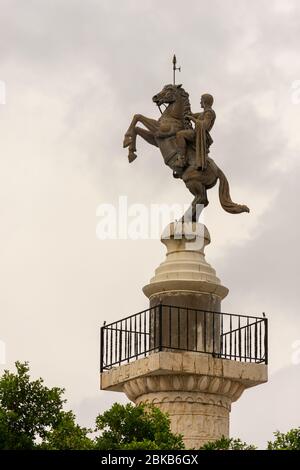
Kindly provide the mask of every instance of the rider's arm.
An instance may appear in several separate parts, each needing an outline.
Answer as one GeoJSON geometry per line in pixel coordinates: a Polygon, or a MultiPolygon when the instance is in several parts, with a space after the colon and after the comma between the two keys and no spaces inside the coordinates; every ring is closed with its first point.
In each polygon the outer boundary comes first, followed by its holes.
{"type": "Polygon", "coordinates": [[[210,128],[211,124],[213,120],[214,116],[213,112],[209,110],[207,110],[202,114],[202,118],[200,121],[201,126],[203,129],[207,129],[210,128]]]}
{"type": "Polygon", "coordinates": [[[198,120],[201,115],[201,113],[192,113],[188,115],[187,116],[188,120],[189,119],[195,123],[196,123],[197,120],[197,118],[198,120]]]}

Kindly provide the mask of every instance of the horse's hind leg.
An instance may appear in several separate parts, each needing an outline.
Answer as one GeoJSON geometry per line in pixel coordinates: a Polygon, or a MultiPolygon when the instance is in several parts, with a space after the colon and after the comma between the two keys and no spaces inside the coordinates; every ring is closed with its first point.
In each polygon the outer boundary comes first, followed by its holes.
{"type": "Polygon", "coordinates": [[[207,191],[205,185],[198,181],[194,179],[186,180],[185,183],[190,192],[195,196],[188,210],[184,216],[196,223],[204,207],[208,206],[207,191]]]}
{"type": "Polygon", "coordinates": [[[186,186],[193,195],[201,199],[201,203],[205,206],[209,205],[208,204],[207,194],[207,190],[204,184],[199,181],[195,179],[191,179],[184,182],[186,186]]]}
{"type": "Polygon", "coordinates": [[[202,196],[195,196],[190,206],[187,211],[186,211],[182,217],[181,221],[184,222],[188,222],[192,221],[193,222],[197,222],[199,218],[201,213],[205,206],[202,202],[202,196]]]}

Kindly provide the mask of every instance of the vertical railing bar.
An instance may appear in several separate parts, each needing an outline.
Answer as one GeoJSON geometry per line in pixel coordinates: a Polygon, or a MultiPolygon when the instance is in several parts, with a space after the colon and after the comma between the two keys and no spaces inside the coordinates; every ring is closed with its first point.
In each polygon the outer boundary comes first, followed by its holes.
{"type": "Polygon", "coordinates": [[[171,332],[172,328],[171,315],[171,306],[169,306],[168,313],[169,332],[169,343],[168,347],[171,348],[172,346],[171,341],[172,343],[172,337],[171,332]]]}
{"type": "Polygon", "coordinates": [[[127,320],[126,318],[125,325],[125,339],[124,356],[124,360],[127,360],[128,356],[128,331],[127,324],[127,320]]]}
{"type": "Polygon", "coordinates": [[[162,351],[162,305],[160,302],[159,309],[159,351],[162,351]]]}
{"type": "MultiPolygon", "coordinates": [[[[249,356],[249,318],[247,318],[247,325],[245,329],[244,327],[244,345],[245,357],[248,356],[249,356]]],[[[247,358],[246,361],[247,363],[247,358]]]]}
{"type": "Polygon", "coordinates": [[[230,352],[229,350],[230,357],[231,359],[232,353],[232,317],[230,314],[230,352]]]}
{"type": "Polygon", "coordinates": [[[249,327],[248,340],[248,356],[252,358],[253,360],[252,347],[252,326],[250,323],[249,327]]]}
{"type": "Polygon", "coordinates": [[[203,312],[204,318],[204,352],[208,351],[207,350],[207,340],[206,342],[207,334],[206,330],[207,326],[207,312],[205,311],[203,312]]]}
{"type": "Polygon", "coordinates": [[[138,344],[137,329],[137,325],[136,318],[137,318],[135,315],[134,320],[134,350],[136,358],[137,360],[138,356],[138,344]]]}
{"type": "Polygon", "coordinates": [[[114,332],[113,328],[111,329],[110,330],[110,366],[113,363],[112,358],[113,342],[113,332],[114,332]]]}
{"type": "Polygon", "coordinates": [[[132,324],[132,317],[130,317],[129,322],[129,357],[131,357],[132,351],[132,327],[133,329],[132,324]]]}
{"type": "Polygon", "coordinates": [[[126,330],[127,332],[126,324],[127,320],[123,320],[124,326],[124,333],[123,338],[124,336],[124,346],[123,348],[124,352],[124,356],[123,360],[125,361],[127,357],[127,335],[126,330]]]}
{"type": "Polygon", "coordinates": [[[108,330],[106,327],[106,332],[105,336],[106,338],[105,343],[106,347],[105,349],[106,359],[105,363],[106,361],[106,366],[108,366],[108,330]]]}
{"type": "Polygon", "coordinates": [[[126,319],[126,326],[125,324],[126,332],[126,359],[129,363],[129,340],[128,327],[128,323],[126,319]]]}
{"type": "Polygon", "coordinates": [[[103,372],[104,352],[104,327],[101,327],[100,330],[100,370],[101,374],[103,372]]]}
{"type": "Polygon", "coordinates": [[[236,338],[236,329],[234,332],[234,360],[238,359],[237,358],[236,349],[237,349],[236,338]]]}
{"type": "Polygon", "coordinates": [[[241,330],[240,319],[240,315],[238,318],[238,324],[239,340],[238,338],[239,344],[239,356],[241,362],[242,353],[241,346],[242,346],[241,341],[241,330]]]}
{"type": "Polygon", "coordinates": [[[265,335],[264,340],[265,358],[265,364],[268,365],[268,321],[265,317],[264,321],[265,325],[265,335]]]}
{"type": "MultiPolygon", "coordinates": [[[[251,350],[251,324],[248,328],[248,356],[251,357],[252,357],[251,350]]],[[[248,323],[249,325],[249,319],[247,319],[248,323]]]]}
{"type": "Polygon", "coordinates": [[[119,322],[117,322],[116,325],[116,329],[115,344],[114,359],[113,363],[117,362],[118,352],[118,336],[119,330],[118,326],[119,322]]]}
{"type": "Polygon", "coordinates": [[[158,348],[159,334],[159,330],[158,332],[159,327],[158,320],[158,306],[155,306],[154,323],[154,343],[153,347],[158,348]]]}
{"type": "Polygon", "coordinates": [[[259,347],[260,361],[262,358],[262,322],[260,322],[259,325],[259,347]]]}
{"type": "MultiPolygon", "coordinates": [[[[147,346],[147,315],[145,315],[144,318],[144,352],[146,358],[147,346]]],[[[149,338],[148,343],[149,341],[148,348],[149,350],[151,347],[151,318],[153,314],[151,308],[149,311],[148,309],[149,321],[149,338]]],[[[152,345],[154,348],[155,340],[154,336],[153,335],[153,340],[154,344],[152,345]]],[[[155,315],[155,311],[154,309],[154,313],[155,315]]]]}
{"type": "Polygon", "coordinates": [[[177,306],[177,345],[179,349],[180,347],[180,310],[177,306]]]}
{"type": "Polygon", "coordinates": [[[220,340],[220,355],[222,355],[223,351],[223,315],[221,312],[221,321],[220,330],[221,328],[220,335],[221,333],[220,340]]]}
{"type": "Polygon", "coordinates": [[[212,330],[213,338],[213,356],[215,353],[215,315],[214,313],[212,314],[213,318],[213,323],[212,328],[213,332],[212,330]]]}
{"type": "Polygon", "coordinates": [[[198,348],[198,312],[199,311],[195,310],[195,349],[197,352],[198,348]]]}
{"type": "Polygon", "coordinates": [[[121,364],[122,360],[122,337],[123,333],[122,328],[123,321],[121,319],[121,329],[119,339],[119,365],[121,364]]]}
{"type": "MultiPolygon", "coordinates": [[[[251,358],[252,358],[252,325],[250,325],[249,338],[249,352],[248,356],[251,358]]],[[[251,360],[249,361],[252,362],[251,360]]]]}
{"type": "Polygon", "coordinates": [[[186,349],[189,350],[188,345],[188,338],[189,334],[188,336],[189,330],[189,311],[187,308],[186,313],[186,349]]]}
{"type": "MultiPolygon", "coordinates": [[[[142,314],[140,314],[139,317],[139,343],[138,347],[139,353],[140,355],[142,351],[141,350],[142,333],[142,314]]],[[[143,315],[145,319],[146,316],[146,312],[145,311],[143,315]]]]}
{"type": "Polygon", "coordinates": [[[257,362],[257,320],[255,323],[255,348],[254,346],[255,351],[254,349],[255,362],[257,362]]]}
{"type": "MultiPolygon", "coordinates": [[[[245,329],[244,327],[244,354],[245,358],[247,357],[247,339],[248,329],[248,325],[245,329]]],[[[247,363],[247,359],[244,359],[246,360],[247,363]]]]}

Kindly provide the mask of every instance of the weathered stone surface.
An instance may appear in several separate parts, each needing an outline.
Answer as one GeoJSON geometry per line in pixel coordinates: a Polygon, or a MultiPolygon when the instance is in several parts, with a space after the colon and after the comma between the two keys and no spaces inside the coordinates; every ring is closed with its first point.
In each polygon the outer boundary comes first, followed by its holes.
{"type": "Polygon", "coordinates": [[[172,431],[183,434],[186,448],[198,448],[205,442],[229,435],[229,415],[231,404],[239,398],[245,389],[263,383],[267,381],[267,366],[261,364],[245,363],[215,358],[210,355],[191,352],[160,352],[102,373],[101,378],[101,386],[102,390],[120,391],[124,392],[130,400],[136,403],[152,403],[170,415],[172,431]]]}
{"type": "Polygon", "coordinates": [[[151,307],[162,301],[163,303],[207,310],[219,310],[220,306],[220,302],[228,293],[228,289],[221,285],[220,279],[216,276],[216,272],[212,267],[205,259],[204,249],[210,242],[210,236],[208,230],[203,224],[197,223],[189,224],[171,223],[166,228],[161,240],[167,248],[166,258],[155,271],[155,275],[143,289],[145,295],[149,298],[151,307]]]}
{"type": "Polygon", "coordinates": [[[169,349],[178,349],[211,352],[220,352],[220,316],[207,314],[207,312],[220,312],[221,300],[228,294],[228,289],[222,285],[215,271],[205,259],[204,249],[210,242],[210,236],[206,226],[200,223],[183,223],[179,222],[169,224],[162,235],[161,241],[167,248],[166,258],[155,271],[155,275],[143,289],[144,293],[149,299],[151,309],[162,303],[162,331],[159,335],[160,323],[160,318],[154,308],[152,312],[150,339],[151,348],[159,347],[157,343],[162,338],[162,346],[169,349]]]}

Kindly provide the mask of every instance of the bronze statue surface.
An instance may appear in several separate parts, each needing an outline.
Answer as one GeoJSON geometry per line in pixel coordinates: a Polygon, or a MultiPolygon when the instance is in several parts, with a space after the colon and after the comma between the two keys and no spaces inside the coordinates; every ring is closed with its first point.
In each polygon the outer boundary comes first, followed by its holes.
{"type": "Polygon", "coordinates": [[[182,180],[194,197],[189,213],[192,220],[196,222],[198,205],[208,206],[207,189],[212,188],[219,181],[219,197],[221,205],[225,211],[234,214],[245,212],[249,212],[249,208],[245,205],[236,204],[231,200],[228,179],[210,156],[209,158],[210,147],[213,142],[210,133],[217,116],[212,108],[214,98],[209,93],[201,96],[202,113],[192,113],[188,94],[181,85],[169,84],[153,97],[153,102],[159,107],[165,105],[165,109],[158,120],[152,119],[140,114],[134,115],[130,125],[124,137],[123,148],[128,147],[128,158],[130,163],[136,159],[136,139],[138,135],[151,144],[159,148],[165,163],[173,170],[173,176],[182,180]],[[137,125],[139,123],[143,124],[145,129],[137,125]]]}

